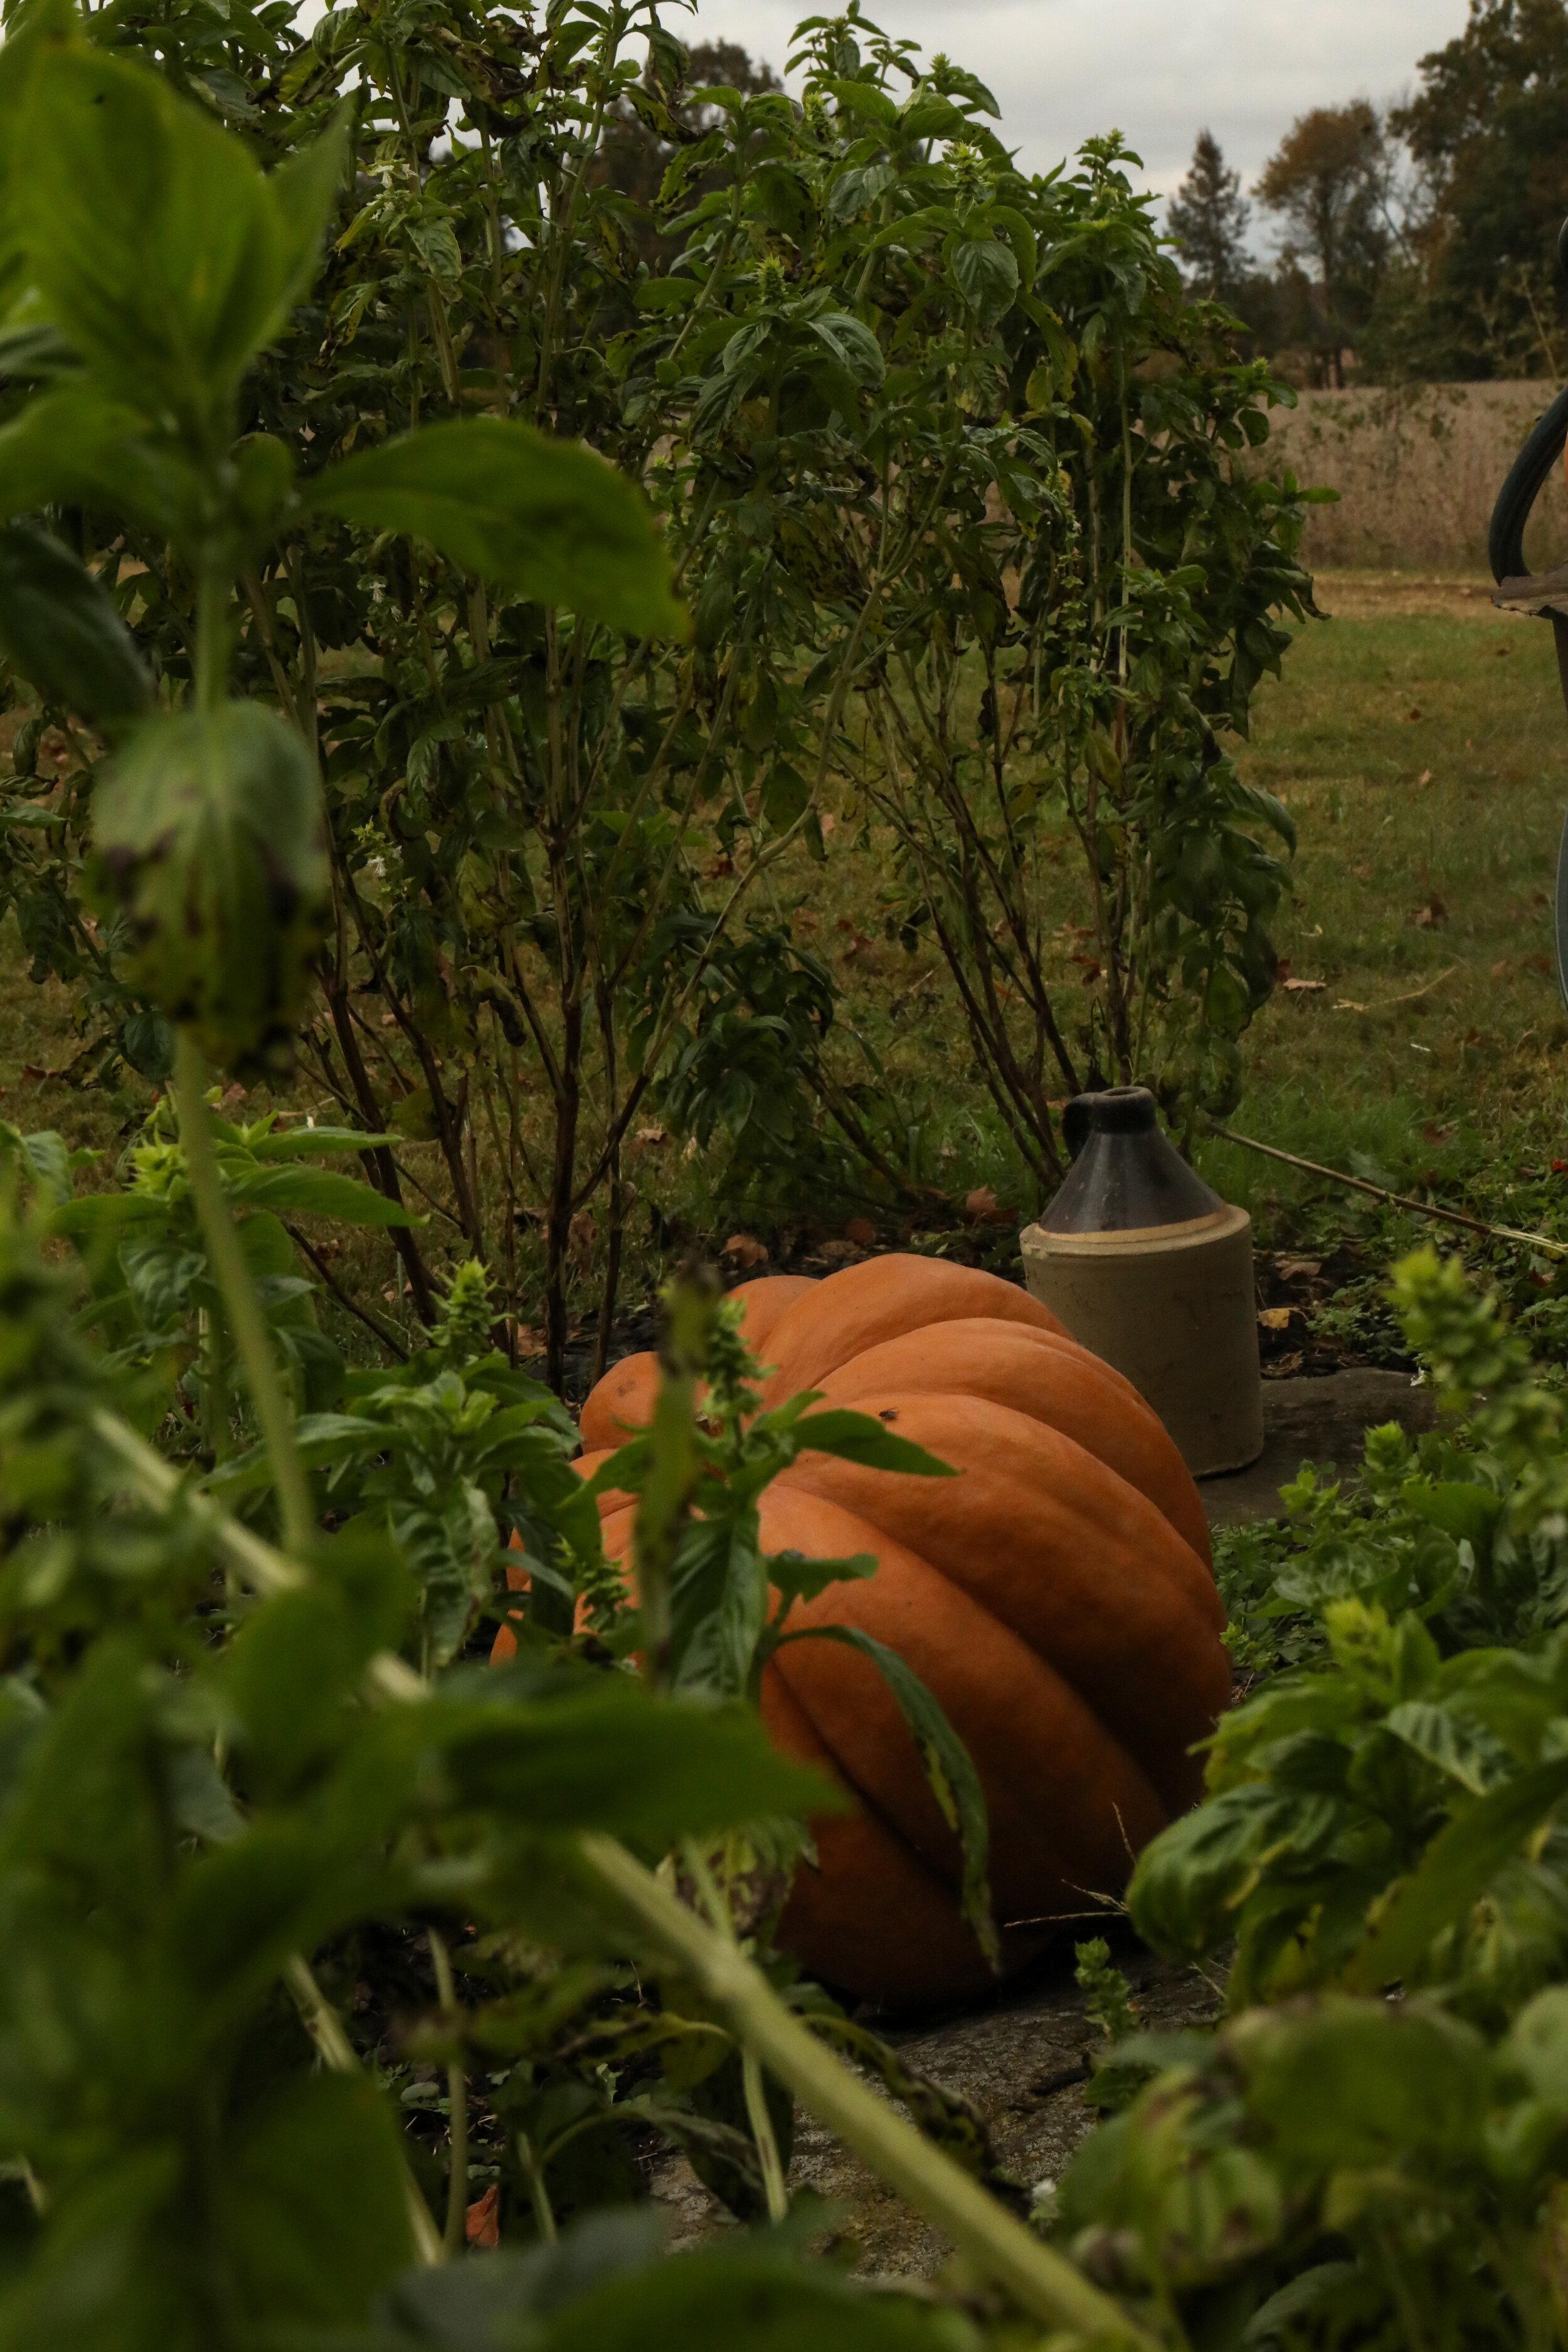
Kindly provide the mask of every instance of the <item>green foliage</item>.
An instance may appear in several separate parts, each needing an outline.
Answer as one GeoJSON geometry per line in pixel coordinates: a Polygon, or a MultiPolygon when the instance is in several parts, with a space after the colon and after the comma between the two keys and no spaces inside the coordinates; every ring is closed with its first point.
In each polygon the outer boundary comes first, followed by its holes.
{"type": "Polygon", "coordinates": [[[1127,1978],[1110,1965],[1110,1947],[1103,1937],[1075,1945],[1076,1980],[1086,1997],[1086,2016],[1106,2040],[1115,2043],[1135,2030],[1136,2021],[1127,1978]]]}
{"type": "MultiPolygon", "coordinates": [[[[50,1168],[48,1231],[79,1249],[90,1296],[86,1316],[122,1364],[154,1375],[148,1397],[190,1415],[208,1463],[223,1460],[234,1446],[234,1342],[192,1192],[185,1152],[166,1105],[161,1105],[126,1156],[124,1189],[72,1193],[70,1167],[50,1168]]],[[[405,1216],[368,1186],[312,1163],[362,1147],[366,1139],[343,1129],[281,1128],[275,1113],[239,1128],[216,1116],[209,1122],[224,1196],[236,1214],[240,1246],[296,1399],[306,1409],[336,1403],[342,1391],[344,1359],[318,1326],[315,1285],[303,1277],[289,1219],[329,1217],[339,1227],[381,1229],[405,1216]]],[[[16,1139],[37,1170],[47,1136],[16,1139]]]]}
{"type": "MultiPolygon", "coordinates": [[[[986,121],[995,100],[961,69],[858,28],[803,27],[805,104],[770,88],[689,89],[684,54],[640,0],[554,16],[537,35],[442,4],[416,27],[337,9],[307,33],[285,12],[214,28],[122,13],[13,42],[12,104],[51,173],[79,133],[91,157],[59,204],[18,204],[16,268],[34,287],[0,439],[0,507],[60,511],[168,700],[222,673],[289,720],[323,774],[332,911],[305,1048],[348,1119],[437,1145],[444,1224],[401,1239],[415,1313],[428,1323],[440,1286],[439,1234],[490,1270],[503,1314],[528,1323],[541,1270],[550,1377],[563,1379],[569,1291],[596,1284],[606,1346],[632,1188],[622,1153],[640,1108],[737,1141],[742,1179],[777,1160],[818,1171],[817,1102],[882,1192],[911,1192],[903,1129],[831,1066],[828,971],[776,956],[778,859],[793,845],[821,856],[824,793],[871,816],[912,791],[888,925],[942,939],[1001,1110],[1037,1171],[1055,1164],[1047,1094],[1131,1058],[1183,1102],[1235,1090],[1235,1041],[1272,975],[1266,921],[1281,877],[1257,838],[1278,816],[1241,792],[1217,748],[1283,642],[1267,614],[1300,605],[1297,496],[1232,478],[1277,392],[1233,362],[1216,318],[1189,309],[1109,148],[1044,181],[1019,176],[986,121]],[[1104,986],[1058,971],[1032,878],[1058,820],[1081,838],[1104,986]],[[89,260],[71,257],[84,205],[112,219],[89,260]],[[159,337],[165,355],[134,379],[126,354],[159,337]],[[768,927],[743,930],[748,899],[767,890],[768,927]],[[146,214],[108,191],[148,187],[146,214]]],[[[5,835],[0,881],[45,969],[83,988],[84,1065],[161,1074],[152,1006],[189,997],[169,910],[210,888],[182,836],[166,872],[114,898],[132,919],[94,929],[81,900],[94,746],[81,738],[49,822],[5,835]]],[[[300,919],[275,970],[240,971],[204,1031],[210,1051],[276,1070],[323,901],[318,833],[290,824],[273,845],[300,919]]],[[[242,824],[226,904],[275,886],[242,824]]],[[[89,678],[33,676],[26,688],[80,715],[89,678]]],[[[405,1186],[389,1149],[370,1173],[395,1203],[405,1186]]],[[[139,878],[154,849],[135,835],[123,861],[139,878]]]]}
{"type": "MultiPolygon", "coordinates": [[[[601,1559],[598,1517],[586,1487],[569,1464],[579,1444],[575,1425],[548,1389],[513,1370],[489,1341],[488,1321],[475,1328],[488,1304],[482,1269],[469,1265],[444,1307],[430,1345],[396,1370],[352,1372],[341,1383],[342,1409],[306,1412],[295,1423],[295,1443],[304,1466],[321,1471],[321,1498],[328,1511],[349,1514],[344,1531],[385,1542],[409,1562],[418,1584],[418,1659],[425,1673],[444,1667],[459,1653],[480,1620],[493,1614],[502,1563],[502,1529],[518,1539],[535,1617],[570,1631],[576,1595],[596,1579],[601,1559]]],[[[267,1449],[259,1446],[220,1468],[208,1490],[227,1496],[271,1484],[267,1449]]]]}
{"type": "Polygon", "coordinates": [[[131,637],[102,584],[59,540],[32,523],[14,522],[0,529],[0,642],[21,674],[36,687],[45,701],[66,706],[106,730],[143,714],[151,698],[151,680],[131,637]]]}
{"type": "Polygon", "coordinates": [[[6,1409],[0,1472],[6,1497],[5,1614],[12,1639],[34,1628],[5,1684],[0,1923],[6,1985],[0,2004],[0,2105],[19,2183],[47,2186],[14,2198],[12,2275],[0,2293],[0,2340],[218,2346],[261,2324],[353,2319],[408,2258],[407,2196],[395,2128],[369,2080],[312,2074],[310,2044],[276,1990],[286,1960],[380,1910],[426,1906],[458,1869],[466,1916],[555,1924],[572,1836],[589,1825],[661,1845],[816,1797],[814,1783],[774,1758],[749,1713],[650,1702],[629,1679],[560,1664],[378,1709],[355,1699],[372,1654],[410,1637],[411,1583],[389,1547],[346,1533],[323,1550],[315,1580],[250,1605],[233,1644],[215,1652],[200,1627],[212,1553],[183,1512],[100,1516],[124,1460],[105,1462],[101,1371],[69,1359],[61,1288],[7,1225],[6,1409]]]}
{"type": "Polygon", "coordinates": [[[1283,1620],[1296,1663],[1222,1723],[1210,1753],[1209,1802],[1142,1856],[1130,1899],[1140,1927],[1163,1946],[1196,1952],[1239,1934],[1230,1993],[1241,2004],[1325,1982],[1462,1984],[1467,2003],[1503,2013],[1559,1966],[1561,1858],[1551,1840],[1526,1857],[1521,1849],[1556,1804],[1554,1694],[1563,1653],[1562,1408],[1495,1306],[1428,1250],[1403,1262],[1392,1285],[1405,1327],[1450,1412],[1473,1408],[1461,1436],[1410,1442],[1394,1428],[1371,1433],[1362,1489],[1347,1500],[1306,1475],[1289,1493],[1292,1548],[1252,1564],[1268,1597],[1254,1609],[1247,1633],[1260,1651],[1283,1620]],[[1485,1897],[1485,1913],[1461,1932],[1455,1923],[1485,1897]]]}
{"type": "MultiPolygon", "coordinates": [[[[1205,1804],[1145,1849],[1128,1898],[1134,1923],[1161,1950],[1197,1958],[1236,1941],[1226,1985],[1231,2018],[1215,2035],[1124,2037],[1101,2065],[1089,2096],[1113,2115],[1079,2154],[1054,2201],[1051,2227],[1097,2278],[1155,2313],[1172,2342],[1443,2342],[1555,2345],[1563,2340],[1560,2260],[1568,1851],[1563,1843],[1565,1646],[1553,1591],[1563,1457],[1560,1407],[1489,1298],[1426,1251],[1399,1266],[1393,1285],[1405,1329],[1449,1409],[1471,1412],[1458,1435],[1423,1440],[1420,1456],[1394,1430],[1372,1433],[1362,1490],[1349,1501],[1305,1478],[1292,1494],[1292,1549],[1270,1565],[1283,1622],[1318,1631],[1215,1735],[1205,1804]]],[[[1267,1590],[1263,1554],[1231,1563],[1267,1590]]]]}
{"type": "MultiPolygon", "coordinates": [[[[97,998],[116,1048],[176,1073],[166,1108],[129,1158],[128,1183],[78,1196],[58,1137],[0,1134],[42,1235],[77,1247],[74,1281],[0,1217],[0,2347],[657,2340],[967,2347],[1016,2326],[989,2308],[862,2295],[806,2257],[784,2178],[797,2092],[874,2153],[986,2277],[1072,2340],[1559,2341],[1568,1639],[1558,1620],[1564,1496],[1560,1402],[1537,1382],[1493,1302],[1428,1257],[1402,1270],[1399,1304],[1459,1433],[1422,1442],[1375,1433],[1353,1495],[1302,1479],[1284,1544],[1255,1543],[1226,1564],[1258,1666],[1286,1670],[1215,1736],[1208,1800],[1141,1861],[1133,1921],[1166,1951],[1199,1958],[1233,1941],[1231,2017],[1214,2038],[1131,2035],[1130,1992],[1103,1943],[1079,1949],[1090,2017],[1109,2045],[1089,2095],[1111,2116],[1074,2164],[1055,2228],[1073,2260],[1034,2242],[933,2140],[983,2179],[995,2169],[973,2121],[804,1985],[769,1945],[805,1825],[834,1793],[769,1747],[754,1706],[768,1658],[803,1638],[858,1640],[885,1675],[964,1852],[964,1905],[984,1942],[985,1811],[967,1754],[890,1653],[790,1612],[868,1570],[763,1553],[758,1500],[808,1447],[910,1474],[943,1467],[866,1417],[797,1398],[767,1412],[737,1328],[698,1283],[670,1297],[653,1426],[583,1483],[573,1429],[497,1344],[517,1297],[511,1188],[487,1205],[472,1145],[473,1102],[516,1132],[531,1070],[554,1118],[545,1227],[558,1362],[569,1220],[604,1184],[621,1217],[620,1141],[659,1084],[742,1136],[786,1080],[813,1083],[831,991],[804,964],[762,971],[767,933],[730,919],[790,840],[823,848],[814,797],[837,769],[898,831],[890,921],[931,923],[976,1004],[976,1041],[1039,1170],[1056,1150],[1040,1098],[1076,1055],[1158,1075],[1169,1099],[1223,1100],[1237,1039],[1274,971],[1266,922],[1281,875],[1254,828],[1289,828],[1218,750],[1281,643],[1268,615],[1306,607],[1288,488],[1247,484],[1229,458],[1262,437],[1269,385],[1184,305],[1109,142],[1038,183],[1016,174],[984,121],[990,94],[942,59],[922,71],[859,17],[806,24],[798,108],[779,90],[710,92],[679,113],[680,54],[644,10],[545,19],[329,14],[306,41],[286,15],[170,35],[43,6],[0,51],[4,255],[16,300],[0,506],[33,523],[6,543],[75,632],[50,674],[0,611],[41,692],[117,738],[96,782],[97,998]],[[321,1336],[289,1220],[325,1217],[404,1236],[423,1341],[395,1369],[349,1372],[321,1336]],[[331,1032],[310,1048],[356,1126],[245,1126],[209,1115],[197,1042],[228,1066],[277,1054],[316,952],[331,1032]],[[1076,831],[1090,876],[1103,988],[1069,1038],[1052,1013],[1032,891],[1054,806],[1076,831]],[[634,2202],[648,2134],[679,2145],[738,2215],[771,2225],[684,2263],[656,2261],[634,2202]],[[394,1134],[441,1146],[464,1244],[441,1306],[389,1157],[394,1134]],[[655,245],[607,167],[629,113],[668,148],[655,245]],[[487,2178],[508,2253],[450,2263],[487,2178]],[[630,1496],[630,1588],[605,1559],[596,1504],[630,1496]],[[859,2056],[921,2123],[914,2137],[825,2053],[859,2056]],[[400,1042],[373,1082],[363,1003],[383,1002],[400,1042]],[[693,853],[720,846],[733,882],[708,904],[693,853]],[[731,1046],[747,1017],[772,1024],[730,1089],[731,1046]],[[474,1638],[504,1612],[509,1663],[480,1663],[474,1638]]],[[[84,942],[80,791],[11,879],[84,942]]]]}
{"type": "Polygon", "coordinates": [[[224,703],[215,710],[172,713],[145,722],[102,777],[94,794],[95,899],[101,911],[121,910],[129,944],[127,973],[167,1021],[190,1024],[206,1055],[222,1067],[250,1072],[291,1058],[293,1029],[311,993],[312,963],[329,919],[331,880],[321,846],[318,782],[305,744],[281,719],[255,704],[224,703]]]}
{"type": "Polygon", "coordinates": [[[350,457],[313,490],[313,504],[349,521],[424,539],[467,570],[539,604],[584,605],[611,626],[629,633],[685,635],[685,616],[661,573],[656,540],[645,512],[627,499],[615,475],[585,451],[552,444],[539,433],[483,417],[467,425],[435,425],[350,457]]]}
{"type": "Polygon", "coordinates": [[[1542,1992],[1495,2044],[1424,1996],[1397,2004],[1343,1996],[1246,2013],[1205,2046],[1200,2040],[1089,2141],[1061,2185],[1056,2227],[1083,2264],[1162,2321],[1169,2341],[1297,2341],[1325,2345],[1441,2340],[1501,2346],[1562,2341],[1555,2247],[1561,2207],[1552,2175],[1566,2118],[1560,2073],[1564,2010],[1560,1988],[1542,1992]]]}

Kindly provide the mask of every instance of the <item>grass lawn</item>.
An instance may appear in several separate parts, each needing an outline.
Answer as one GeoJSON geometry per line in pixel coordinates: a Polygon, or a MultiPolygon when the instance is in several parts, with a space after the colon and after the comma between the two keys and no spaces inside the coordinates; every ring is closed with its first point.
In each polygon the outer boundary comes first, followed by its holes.
{"type": "MultiPolygon", "coordinates": [[[[1292,893],[1275,929],[1289,979],[1258,1019],[1248,1039],[1248,1088],[1234,1125],[1264,1141],[1507,1224],[1568,1237],[1568,1127],[1563,1118],[1568,1033],[1552,968],[1551,891],[1568,790],[1568,739],[1549,628],[1493,612],[1482,583],[1349,572],[1319,581],[1328,621],[1310,626],[1259,697],[1244,772],[1288,802],[1300,832],[1292,893]]],[[[843,849],[844,827],[827,864],[780,877],[797,938],[834,963],[845,997],[832,1052],[841,1078],[872,1076],[896,1098],[906,1155],[957,1203],[986,1184],[1013,1216],[978,1236],[954,1210],[952,1244],[1007,1262],[1016,1221],[1036,1207],[978,1081],[944,970],[930,947],[910,956],[881,935],[879,855],[843,849]]],[[[697,1239],[716,1249],[741,1222],[769,1242],[773,1264],[805,1262],[868,1204],[791,1185],[785,1174],[739,1186],[722,1149],[691,1158],[653,1148],[634,1171],[645,1204],[634,1224],[626,1307],[635,1310],[672,1254],[697,1239]]],[[[1430,1228],[1211,1138],[1198,1150],[1209,1181],[1252,1209],[1262,1244],[1336,1260],[1315,1292],[1321,1335],[1375,1334],[1374,1274],[1430,1228]]],[[[67,992],[31,985],[13,926],[0,931],[0,1117],[113,1152],[137,1128],[152,1090],[133,1080],[113,1097],[82,1093],[50,1077],[75,1047],[67,992]]],[[[1465,1244],[1496,1269],[1548,1349],[1568,1353],[1568,1278],[1518,1247],[1465,1244]]],[[[372,1292],[393,1279],[382,1244],[353,1247],[354,1275],[372,1292]]],[[[591,1307],[595,1271],[584,1265],[581,1305],[591,1307]]],[[[881,1219],[881,1246],[899,1237],[881,1219]]]]}
{"type": "MultiPolygon", "coordinates": [[[[1561,1115],[1568,1032],[1552,971],[1551,900],[1558,841],[1568,803],[1568,735],[1549,627],[1495,614],[1483,594],[1344,574],[1321,583],[1320,599],[1332,619],[1304,633],[1288,658],[1284,681],[1264,686],[1245,772],[1289,803],[1300,832],[1293,893],[1278,929],[1280,950],[1300,986],[1280,989],[1252,1029],[1247,1098],[1235,1123],[1306,1156],[1349,1167],[1356,1157],[1376,1161],[1403,1187],[1460,1172],[1489,1199],[1495,1180],[1563,1150],[1561,1115]]],[[[1233,1150],[1212,1147],[1207,1163],[1233,1192],[1267,1207],[1270,1194],[1296,1197],[1273,1171],[1233,1150]]]]}

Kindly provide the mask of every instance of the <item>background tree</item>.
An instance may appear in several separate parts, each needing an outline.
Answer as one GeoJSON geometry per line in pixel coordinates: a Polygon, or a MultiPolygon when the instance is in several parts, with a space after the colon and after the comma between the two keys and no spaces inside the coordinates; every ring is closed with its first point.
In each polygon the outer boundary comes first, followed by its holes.
{"type": "Polygon", "coordinates": [[[1568,8],[1562,0],[1472,0],[1464,33],[1419,60],[1421,89],[1409,104],[1390,115],[1389,129],[1405,142],[1425,184],[1428,212],[1420,243],[1427,311],[1422,352],[1426,372],[1452,375],[1562,373],[1563,289],[1555,260],[1556,237],[1568,208],[1568,8]]]}
{"type": "MultiPolygon", "coordinates": [[[[668,40],[650,45],[640,88],[624,98],[604,131],[594,178],[630,199],[637,210],[623,215],[622,227],[641,257],[655,268],[667,266],[680,245],[660,235],[654,217],[663,178],[679,145],[697,142],[713,129],[719,110],[696,94],[716,88],[731,89],[744,98],[783,90],[781,81],[766,60],[754,61],[739,43],[722,40],[695,43],[688,50],[668,40]]],[[[704,194],[712,182],[701,182],[696,193],[704,194]]]]}
{"type": "Polygon", "coordinates": [[[1240,173],[1226,167],[1221,148],[1206,127],[1197,134],[1191,167],[1167,206],[1166,228],[1181,247],[1184,279],[1191,292],[1235,305],[1250,272],[1246,236],[1251,210],[1240,191],[1240,173]]]}
{"type": "Polygon", "coordinates": [[[1265,208],[1279,216],[1286,227],[1285,268],[1305,257],[1312,266],[1317,279],[1311,340],[1327,383],[1342,384],[1345,350],[1370,313],[1391,239],[1388,214],[1390,152],[1381,119],[1368,101],[1357,99],[1342,108],[1319,108],[1298,119],[1268,164],[1254,192],[1265,208]]]}

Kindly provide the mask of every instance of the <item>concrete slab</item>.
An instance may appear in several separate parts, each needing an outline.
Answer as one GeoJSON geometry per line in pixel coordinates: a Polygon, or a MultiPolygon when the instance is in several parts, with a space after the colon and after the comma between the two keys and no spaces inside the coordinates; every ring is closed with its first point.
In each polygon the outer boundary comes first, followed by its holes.
{"type": "Polygon", "coordinates": [[[1435,1426],[1436,1410],[1432,1390],[1404,1371],[1357,1368],[1317,1378],[1299,1377],[1263,1381],[1266,1448],[1258,1461],[1243,1470],[1218,1475],[1199,1482],[1211,1526],[1245,1524],[1283,1517],[1278,1489],[1294,1479],[1306,1461],[1350,1474],[1361,1463],[1365,1429],[1395,1421],[1414,1435],[1435,1426]]]}

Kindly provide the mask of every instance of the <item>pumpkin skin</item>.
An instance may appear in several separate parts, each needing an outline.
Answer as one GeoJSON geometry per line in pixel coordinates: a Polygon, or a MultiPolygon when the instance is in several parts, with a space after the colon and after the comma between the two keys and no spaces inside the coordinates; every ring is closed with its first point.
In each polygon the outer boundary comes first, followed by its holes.
{"type": "Polygon", "coordinates": [[[769,1332],[768,1352],[775,1367],[763,1391],[765,1404],[777,1404],[803,1390],[817,1388],[826,1374],[879,1344],[934,1325],[972,1318],[1031,1326],[1067,1339],[1069,1336],[1056,1316],[1018,1286],[989,1274],[940,1260],[892,1253],[849,1266],[823,1281],[787,1309],[769,1332]]]}
{"type": "Polygon", "coordinates": [[[937,1332],[916,1331],[868,1349],[824,1377],[819,1385],[826,1403],[860,1409],[879,1390],[962,1394],[1022,1412],[1073,1439],[1151,1500],[1207,1565],[1212,1558],[1206,1515],[1186,1464],[1158,1417],[1124,1375],[1076,1344],[1032,1326],[967,1318],[944,1324],[937,1332]]]}
{"type": "MultiPolygon", "coordinates": [[[[624,1441],[627,1430],[646,1426],[651,1418],[659,1379],[658,1355],[649,1349],[627,1356],[609,1370],[585,1402],[579,1423],[584,1446],[609,1450],[624,1441]]],[[[763,1276],[736,1286],[727,1295],[729,1303],[741,1307],[742,1330],[753,1351],[761,1352],[781,1317],[801,1296],[819,1286],[808,1276],[763,1276]]]]}
{"type": "MultiPolygon", "coordinates": [[[[1167,1433],[1140,1397],[1015,1285],[938,1260],[895,1257],[863,1262],[782,1303],[765,1346],[778,1366],[763,1391],[769,1404],[811,1386],[829,1403],[876,1415],[956,1471],[945,1480],[876,1471],[807,1452],[761,1496],[763,1549],[825,1557],[872,1552],[879,1572],[793,1606],[787,1630],[853,1624],[900,1653],[932,1692],[973,1755],[992,1817],[991,1875],[1005,1968],[1026,1961],[1094,1894],[1119,1895],[1138,1849],[1200,1792],[1203,1767],[1190,1754],[1229,1700],[1230,1677],[1201,1500],[1167,1433]]],[[[889,2009],[916,2009],[982,1991],[994,1979],[957,1909],[961,1856],[925,1781],[913,1739],[872,1662],[837,1643],[787,1644],[763,1670],[761,1712],[777,1743],[839,1782],[858,1810],[813,1822],[818,1863],[797,1869],[779,1938],[813,1973],[889,2009]]],[[[621,1498],[604,1498],[605,1550],[629,1564],[633,1514],[621,1498]]]]}

